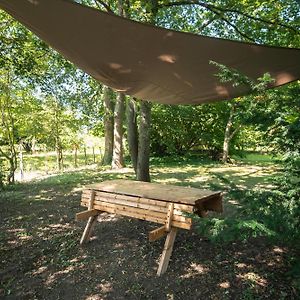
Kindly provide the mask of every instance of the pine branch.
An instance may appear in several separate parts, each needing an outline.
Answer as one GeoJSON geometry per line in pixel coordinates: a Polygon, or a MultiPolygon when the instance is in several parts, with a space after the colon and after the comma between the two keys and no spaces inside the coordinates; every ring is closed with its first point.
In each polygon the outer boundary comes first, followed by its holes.
{"type": "Polygon", "coordinates": [[[198,29],[199,31],[200,32],[210,25],[210,24],[216,20],[216,18],[213,18],[209,20],[205,23],[198,29]]]}

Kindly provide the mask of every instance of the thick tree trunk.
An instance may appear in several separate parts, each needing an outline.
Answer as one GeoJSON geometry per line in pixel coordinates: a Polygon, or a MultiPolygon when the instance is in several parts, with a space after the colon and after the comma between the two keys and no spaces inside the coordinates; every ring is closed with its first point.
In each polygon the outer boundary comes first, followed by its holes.
{"type": "Polygon", "coordinates": [[[141,101],[140,110],[139,138],[138,141],[139,142],[138,149],[138,153],[137,170],[136,174],[137,176],[137,180],[142,181],[150,182],[149,164],[150,146],[150,134],[151,112],[151,104],[146,101],[141,101]]]}
{"type": "Polygon", "coordinates": [[[115,169],[122,168],[124,167],[123,148],[123,123],[125,108],[125,95],[122,93],[118,93],[115,107],[114,120],[114,144],[113,149],[112,168],[115,169]]]}
{"type": "Polygon", "coordinates": [[[106,165],[111,164],[112,160],[113,153],[113,149],[114,127],[114,107],[113,102],[111,98],[111,91],[108,87],[104,86],[103,90],[103,94],[104,112],[105,110],[104,119],[105,143],[105,145],[104,154],[102,160],[102,164],[106,165]]]}
{"type": "MultiPolygon", "coordinates": [[[[150,103],[146,102],[141,102],[140,109],[139,127],[137,126],[136,107],[134,104],[133,100],[129,100],[127,107],[127,124],[128,144],[132,162],[136,175],[137,180],[150,182],[149,164],[150,148],[150,134],[151,112],[151,107],[150,103]]],[[[124,17],[129,18],[129,3],[127,0],[127,10],[124,6],[124,0],[118,0],[118,11],[119,15],[124,17]]],[[[148,23],[155,25],[155,17],[157,13],[158,2],[159,1],[155,0],[151,3],[152,7],[148,23]]]]}
{"type": "Polygon", "coordinates": [[[15,182],[15,172],[17,168],[17,153],[14,151],[13,151],[10,158],[9,159],[9,173],[7,177],[7,182],[10,184],[14,184],[15,182]]]}
{"type": "Polygon", "coordinates": [[[129,150],[133,167],[135,171],[136,174],[137,170],[138,150],[138,140],[137,119],[137,110],[136,103],[131,97],[127,102],[127,107],[126,111],[127,119],[127,137],[129,150]]]}

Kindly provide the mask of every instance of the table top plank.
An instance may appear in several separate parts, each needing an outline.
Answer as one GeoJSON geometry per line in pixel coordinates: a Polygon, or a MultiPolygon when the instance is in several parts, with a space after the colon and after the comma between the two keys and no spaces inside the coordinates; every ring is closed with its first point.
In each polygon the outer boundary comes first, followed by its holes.
{"type": "Polygon", "coordinates": [[[222,199],[221,192],[214,192],[209,190],[187,187],[160,184],[156,183],[151,183],[138,181],[126,180],[110,180],[99,183],[86,186],[86,189],[96,190],[118,194],[129,195],[139,197],[171,202],[192,205],[194,206],[209,199],[213,198],[221,200],[222,199]]]}

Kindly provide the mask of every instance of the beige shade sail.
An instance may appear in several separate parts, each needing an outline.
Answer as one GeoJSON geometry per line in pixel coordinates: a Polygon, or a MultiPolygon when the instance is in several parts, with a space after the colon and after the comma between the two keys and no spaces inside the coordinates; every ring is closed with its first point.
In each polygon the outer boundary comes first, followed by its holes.
{"type": "Polygon", "coordinates": [[[233,98],[251,92],[248,86],[233,87],[230,83],[221,83],[216,75],[220,70],[209,62],[213,61],[234,69],[255,80],[267,72],[276,80],[269,87],[282,85],[300,78],[300,49],[294,49],[264,46],[206,37],[187,33],[183,33],[147,25],[132,21],[66,0],[0,0],[0,7],[23,24],[67,59],[100,82],[117,90],[141,99],[162,103],[173,104],[198,104],[233,98]]]}

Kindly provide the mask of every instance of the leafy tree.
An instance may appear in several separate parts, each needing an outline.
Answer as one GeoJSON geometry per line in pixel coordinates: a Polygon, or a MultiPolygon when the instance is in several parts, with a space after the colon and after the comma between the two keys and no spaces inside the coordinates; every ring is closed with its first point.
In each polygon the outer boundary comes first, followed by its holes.
{"type": "Polygon", "coordinates": [[[209,104],[198,106],[182,106],[160,105],[153,105],[151,139],[151,150],[158,155],[169,155],[173,154],[182,155],[193,149],[200,149],[206,151],[215,158],[221,152],[223,139],[223,129],[226,124],[225,118],[228,110],[228,104],[221,102],[213,105],[209,104]]]}
{"type": "Polygon", "coordinates": [[[1,116],[0,123],[0,154],[8,161],[9,165],[9,172],[7,178],[8,183],[15,183],[15,172],[17,168],[17,151],[15,146],[16,142],[15,109],[14,98],[16,97],[15,90],[13,86],[13,80],[12,75],[8,72],[2,72],[0,75],[0,86],[1,90],[0,99],[0,112],[1,116]],[[6,146],[6,150],[4,150],[3,146],[6,146]]]}
{"type": "Polygon", "coordinates": [[[62,106],[57,99],[52,97],[48,97],[43,104],[43,116],[44,124],[45,138],[44,143],[49,146],[55,148],[57,157],[57,166],[58,170],[63,170],[63,149],[71,145],[72,146],[76,145],[77,146],[79,142],[77,138],[74,142],[71,138],[78,132],[79,128],[79,121],[75,117],[70,109],[69,111],[62,106]]]}

